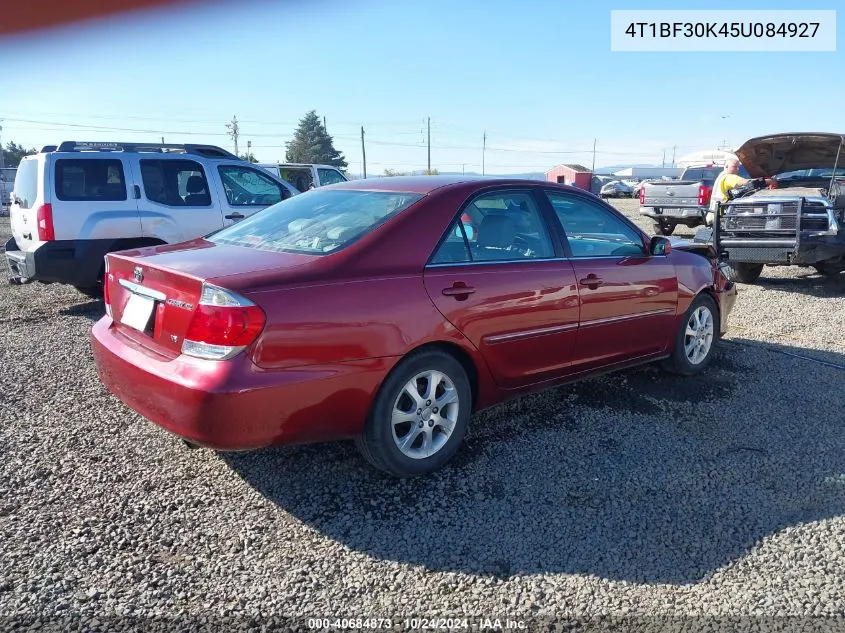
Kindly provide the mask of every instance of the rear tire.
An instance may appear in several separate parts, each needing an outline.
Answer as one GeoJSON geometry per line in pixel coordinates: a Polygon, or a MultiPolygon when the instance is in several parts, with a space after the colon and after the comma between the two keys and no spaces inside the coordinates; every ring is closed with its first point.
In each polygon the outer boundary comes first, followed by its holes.
{"type": "Polygon", "coordinates": [[[762,264],[738,263],[734,263],[728,262],[728,267],[727,276],[731,281],[750,284],[755,282],[761,275],[764,265],[762,264]]]}
{"type": "Polygon", "coordinates": [[[675,229],[676,224],[663,221],[655,221],[653,225],[654,234],[666,236],[672,235],[675,229]]]}
{"type": "Polygon", "coordinates": [[[719,337],[720,329],[720,318],[716,301],[707,293],[698,296],[692,303],[686,313],[676,334],[672,354],[663,364],[664,368],[669,372],[685,376],[692,376],[703,372],[712,361],[716,341],[719,337]]]}
{"type": "Polygon", "coordinates": [[[430,473],[444,466],[456,453],[466,433],[472,405],[472,390],[465,370],[454,357],[443,351],[434,350],[415,353],[402,360],[384,381],[374,401],[363,432],[356,440],[359,451],[368,462],[376,468],[399,478],[413,477],[430,473]]]}

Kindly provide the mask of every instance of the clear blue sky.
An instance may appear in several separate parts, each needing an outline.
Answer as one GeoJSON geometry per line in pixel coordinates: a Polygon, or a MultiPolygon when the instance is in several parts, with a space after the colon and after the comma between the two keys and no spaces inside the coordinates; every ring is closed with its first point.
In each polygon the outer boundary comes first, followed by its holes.
{"type": "MultiPolygon", "coordinates": [[[[432,166],[444,171],[480,171],[482,134],[487,130],[487,173],[542,171],[559,162],[591,163],[593,139],[597,139],[597,166],[641,162],[661,164],[664,148],[670,161],[673,145],[678,155],[727,143],[734,147],[754,135],[782,131],[845,131],[841,113],[845,95],[841,77],[844,53],[614,53],[610,51],[610,11],[614,8],[671,9],[678,2],[568,2],[556,0],[302,1],[208,3],[118,18],[0,40],[0,115],[3,138],[34,147],[63,140],[153,140],[207,142],[232,147],[224,125],[235,113],[240,122],[242,152],[249,140],[259,160],[278,161],[298,119],[311,108],[321,114],[354,173],[361,171],[360,125],[366,127],[368,172],[426,167],[425,119],[431,116],[432,166]]],[[[711,0],[706,8],[798,9],[801,2],[730,2],[711,0]]],[[[836,9],[838,1],[815,1],[812,9],[836,9]]]]}

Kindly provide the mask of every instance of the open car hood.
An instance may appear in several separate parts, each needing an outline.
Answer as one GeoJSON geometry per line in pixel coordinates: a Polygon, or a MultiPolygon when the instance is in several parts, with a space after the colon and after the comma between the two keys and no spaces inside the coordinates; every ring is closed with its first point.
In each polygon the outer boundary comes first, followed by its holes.
{"type": "MultiPolygon", "coordinates": [[[[752,178],[770,177],[793,170],[833,168],[843,139],[843,134],[827,133],[784,133],[753,138],[745,142],[735,153],[752,178]]],[[[839,158],[840,167],[845,163],[845,151],[839,158]]]]}

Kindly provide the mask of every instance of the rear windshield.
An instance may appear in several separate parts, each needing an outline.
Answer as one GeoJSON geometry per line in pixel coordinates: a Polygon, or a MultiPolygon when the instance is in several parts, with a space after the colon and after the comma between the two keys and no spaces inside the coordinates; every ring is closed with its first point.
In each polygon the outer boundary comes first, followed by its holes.
{"type": "Polygon", "coordinates": [[[326,254],[340,250],[369,232],[423,197],[419,194],[349,190],[335,190],[315,189],[271,206],[234,225],[209,235],[207,239],[215,243],[237,245],[265,250],[317,254],[326,254]]]}
{"type": "Polygon", "coordinates": [[[32,207],[37,196],[38,174],[38,161],[34,159],[20,161],[18,168],[13,189],[21,208],[28,209],[32,207]]]}

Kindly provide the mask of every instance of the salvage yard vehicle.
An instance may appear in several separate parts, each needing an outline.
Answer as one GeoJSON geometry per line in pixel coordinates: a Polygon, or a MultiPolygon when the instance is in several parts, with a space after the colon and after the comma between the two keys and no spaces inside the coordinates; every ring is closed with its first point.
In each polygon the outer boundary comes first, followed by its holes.
{"type": "Polygon", "coordinates": [[[632,197],[633,193],[633,187],[619,180],[614,180],[602,186],[600,190],[600,197],[605,198],[613,198],[632,197]]]}
{"type": "Polygon", "coordinates": [[[68,141],[23,158],[15,178],[12,204],[10,209],[12,236],[7,242],[5,252],[13,283],[41,282],[70,284],[90,297],[101,295],[105,254],[124,249],[186,241],[230,225],[270,205],[300,193],[291,186],[221,148],[208,145],[79,142],[68,141]]]}
{"type": "Polygon", "coordinates": [[[842,150],[844,135],[832,133],[785,133],[754,138],[746,142],[736,153],[754,179],[774,178],[775,188],[738,187],[732,199],[723,203],[719,219],[711,231],[701,231],[696,236],[696,241],[711,241],[727,262],[732,280],[751,284],[759,278],[765,265],[775,266],[794,265],[813,268],[822,275],[835,275],[845,270],[845,168],[840,166],[845,160],[842,150]]]}
{"type": "Polygon", "coordinates": [[[236,225],[185,244],[140,248],[106,256],[106,315],[92,327],[91,340],[99,377],[109,390],[141,415],[191,443],[221,450],[248,450],[274,445],[354,438],[363,456],[374,466],[400,478],[428,473],[444,465],[460,447],[471,413],[527,392],[642,363],[660,360],[669,371],[688,376],[699,374],[713,361],[714,342],[725,332],[737,289],[724,275],[711,246],[649,236],[599,197],[567,186],[530,180],[451,176],[420,176],[350,181],[289,198],[236,225]],[[473,240],[466,237],[465,221],[477,227],[473,240]]]}
{"type": "MultiPolygon", "coordinates": [[[[671,235],[678,224],[692,228],[706,224],[706,216],[709,208],[713,185],[717,177],[723,170],[723,166],[707,165],[686,168],[681,175],[680,180],[662,181],[647,183],[639,189],[640,213],[653,220],[653,229],[656,234],[671,235]]],[[[747,174],[741,166],[739,175],[747,178],[747,174]]]]}
{"type": "Polygon", "coordinates": [[[332,165],[314,164],[284,163],[259,163],[258,165],[277,177],[293,184],[298,190],[303,192],[309,189],[348,181],[349,179],[342,171],[332,165]]]}

